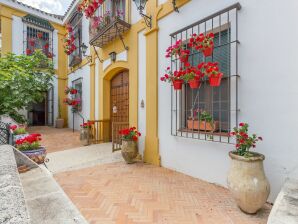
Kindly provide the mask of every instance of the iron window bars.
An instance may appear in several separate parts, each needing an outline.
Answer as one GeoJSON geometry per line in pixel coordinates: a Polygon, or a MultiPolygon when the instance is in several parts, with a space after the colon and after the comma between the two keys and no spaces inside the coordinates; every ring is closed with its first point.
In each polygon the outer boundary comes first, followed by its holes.
{"type": "Polygon", "coordinates": [[[22,18],[23,24],[23,52],[25,55],[27,49],[31,50],[32,52],[36,49],[40,49],[41,50],[47,55],[51,54],[52,56],[52,61],[53,59],[53,33],[54,29],[48,21],[33,16],[29,14],[28,15],[22,18]],[[35,42],[34,46],[30,43],[33,39],[35,42]],[[41,38],[38,37],[38,33],[42,34],[41,38]],[[47,43],[48,45],[46,48],[44,47],[47,43]]]}
{"type": "Polygon", "coordinates": [[[73,29],[74,39],[75,37],[74,43],[76,47],[76,51],[75,49],[69,56],[69,67],[73,67],[81,63],[82,61],[82,56],[81,47],[80,47],[82,43],[82,20],[83,14],[79,12],[75,11],[71,17],[70,21],[69,19],[69,23],[72,27],[73,29]]]}
{"type": "MultiPolygon", "coordinates": [[[[189,39],[194,33],[198,34],[202,33],[206,34],[211,32],[215,33],[214,44],[215,45],[212,57],[204,57],[200,52],[192,50],[189,57],[189,63],[196,67],[200,62],[218,61],[220,70],[225,74],[219,87],[210,87],[207,78],[204,79],[199,89],[190,89],[188,85],[184,84],[181,91],[175,91],[171,87],[171,134],[175,136],[216,142],[235,143],[228,135],[232,128],[238,126],[238,80],[239,76],[238,71],[238,12],[241,8],[240,4],[236,3],[201,20],[171,34],[171,46],[178,40],[182,40],[186,49],[188,48],[187,43],[189,39]],[[211,129],[215,129],[215,125],[218,125],[218,129],[207,131],[206,124],[208,121],[201,119],[201,113],[195,112],[204,110],[212,116],[211,129]]],[[[177,70],[181,67],[180,61],[172,56],[171,61],[171,70],[177,70]]]]}

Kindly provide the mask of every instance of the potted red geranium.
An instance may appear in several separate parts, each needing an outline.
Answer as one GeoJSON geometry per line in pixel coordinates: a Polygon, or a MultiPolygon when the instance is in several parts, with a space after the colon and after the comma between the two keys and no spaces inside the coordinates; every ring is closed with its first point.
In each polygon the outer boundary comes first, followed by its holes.
{"type": "Polygon", "coordinates": [[[205,62],[198,64],[198,69],[204,72],[207,77],[208,77],[210,86],[215,87],[220,86],[221,80],[223,76],[223,73],[220,72],[218,67],[218,63],[217,62],[213,62],[203,63],[205,62]]]}
{"type": "Polygon", "coordinates": [[[137,144],[138,139],[141,135],[141,133],[136,130],[136,127],[133,127],[125,129],[119,131],[119,133],[122,137],[122,141],[121,152],[123,157],[126,162],[126,163],[130,164],[135,162],[137,161],[139,156],[137,144]]]}
{"type": "Polygon", "coordinates": [[[197,34],[193,34],[191,38],[189,40],[188,46],[195,49],[199,51],[199,50],[203,53],[205,57],[211,56],[213,52],[214,46],[214,35],[212,32],[205,35],[202,33],[198,35],[197,34]]]}
{"type": "Polygon", "coordinates": [[[182,84],[184,83],[183,76],[185,75],[185,71],[182,69],[181,69],[178,71],[176,71],[172,72],[170,68],[171,67],[168,67],[164,76],[160,78],[161,81],[168,82],[172,82],[175,91],[176,90],[181,90],[182,88],[182,84]]]}
{"type": "Polygon", "coordinates": [[[182,76],[182,77],[185,82],[189,84],[190,88],[195,89],[200,87],[201,83],[201,79],[203,76],[203,75],[200,70],[196,67],[192,66],[193,67],[187,67],[184,72],[186,73],[182,76]]]}
{"type": "Polygon", "coordinates": [[[228,176],[227,180],[229,188],[235,200],[238,205],[244,212],[252,214],[256,213],[266,202],[270,192],[270,186],[264,172],[263,163],[265,156],[259,153],[250,151],[251,148],[255,148],[257,142],[262,140],[262,137],[258,137],[256,134],[248,135],[248,129],[249,125],[246,123],[240,123],[239,126],[234,128],[230,135],[236,138],[236,150],[228,153],[231,159],[231,165],[228,176]]]}
{"type": "Polygon", "coordinates": [[[188,60],[190,52],[189,50],[185,49],[185,48],[181,40],[177,40],[175,44],[167,48],[166,53],[166,58],[175,57],[175,58],[179,58],[180,62],[186,65],[189,65],[188,60]]]}
{"type": "Polygon", "coordinates": [[[35,162],[39,164],[44,163],[44,162],[46,155],[46,151],[45,147],[41,146],[40,143],[41,139],[41,135],[37,133],[38,134],[31,134],[23,138],[16,140],[15,144],[16,144],[17,149],[19,150],[35,162]]]}

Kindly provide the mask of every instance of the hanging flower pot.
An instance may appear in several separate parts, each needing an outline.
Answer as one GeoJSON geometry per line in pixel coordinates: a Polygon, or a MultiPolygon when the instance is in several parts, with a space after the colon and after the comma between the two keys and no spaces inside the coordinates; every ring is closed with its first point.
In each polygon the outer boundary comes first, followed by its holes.
{"type": "Polygon", "coordinates": [[[174,90],[181,90],[182,88],[183,80],[173,80],[173,84],[174,90]]]}
{"type": "Polygon", "coordinates": [[[193,80],[189,80],[188,83],[191,89],[195,89],[199,88],[201,84],[200,80],[194,79],[193,80]]]}
{"type": "Polygon", "coordinates": [[[211,75],[209,78],[209,82],[211,87],[216,87],[220,86],[222,77],[223,77],[223,73],[220,73],[216,75],[211,75]]]}
{"type": "Polygon", "coordinates": [[[214,47],[212,47],[214,46],[203,49],[203,53],[205,57],[208,57],[212,55],[214,47]]]}

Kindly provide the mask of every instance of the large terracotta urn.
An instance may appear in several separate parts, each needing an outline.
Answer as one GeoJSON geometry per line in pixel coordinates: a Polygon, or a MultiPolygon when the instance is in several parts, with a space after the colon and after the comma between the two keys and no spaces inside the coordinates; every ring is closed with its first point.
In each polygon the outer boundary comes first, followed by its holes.
{"type": "Polygon", "coordinates": [[[265,174],[263,166],[264,155],[257,153],[252,153],[251,157],[238,156],[235,152],[230,152],[229,155],[232,161],[227,180],[228,184],[228,187],[241,210],[247,213],[252,214],[256,213],[266,202],[268,198],[270,191],[270,186],[265,174]]]}
{"type": "Polygon", "coordinates": [[[132,140],[126,140],[124,139],[122,140],[121,153],[123,157],[126,162],[126,163],[130,164],[135,163],[138,159],[139,155],[138,151],[137,142],[136,142],[132,140]]]}
{"type": "Polygon", "coordinates": [[[90,145],[90,129],[88,128],[81,128],[80,131],[80,141],[83,146],[87,146],[90,145]]]}

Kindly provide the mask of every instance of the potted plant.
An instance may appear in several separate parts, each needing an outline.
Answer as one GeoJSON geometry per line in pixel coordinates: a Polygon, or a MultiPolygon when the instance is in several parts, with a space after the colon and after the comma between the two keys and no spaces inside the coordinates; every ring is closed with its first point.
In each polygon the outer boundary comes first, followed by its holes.
{"type": "Polygon", "coordinates": [[[138,139],[141,135],[141,133],[137,131],[135,127],[131,127],[131,128],[124,129],[119,131],[119,133],[122,137],[122,141],[121,152],[124,159],[128,164],[135,163],[138,159],[139,156],[137,144],[138,139]]]}
{"type": "Polygon", "coordinates": [[[91,130],[92,126],[94,123],[95,122],[87,122],[80,125],[81,129],[80,130],[80,140],[83,146],[87,146],[90,145],[91,134],[91,130]]]}
{"type": "Polygon", "coordinates": [[[185,75],[185,71],[181,69],[178,71],[176,71],[172,72],[170,68],[171,67],[168,67],[164,76],[160,78],[160,80],[165,82],[169,82],[173,84],[174,90],[181,90],[184,82],[183,77],[185,75]]]}
{"type": "Polygon", "coordinates": [[[173,57],[177,59],[178,58],[182,64],[187,65],[189,65],[188,60],[190,52],[190,50],[186,49],[185,48],[185,44],[184,46],[182,40],[177,40],[176,43],[171,46],[167,48],[166,53],[166,58],[168,58],[173,57]]]}
{"type": "Polygon", "coordinates": [[[13,134],[13,138],[12,139],[14,143],[15,141],[24,137],[28,136],[28,133],[25,127],[23,126],[11,125],[10,128],[11,133],[13,134]]]}
{"type": "Polygon", "coordinates": [[[212,116],[208,111],[204,110],[196,110],[195,112],[194,110],[193,116],[189,117],[189,118],[187,121],[187,125],[188,129],[195,130],[199,130],[209,132],[213,132],[218,130],[219,126],[219,122],[214,120],[212,116]]]}
{"type": "Polygon", "coordinates": [[[256,213],[266,202],[270,192],[270,186],[264,172],[263,163],[265,156],[259,153],[249,151],[251,148],[255,148],[257,142],[262,140],[262,137],[258,137],[255,133],[250,136],[249,137],[248,130],[249,125],[246,123],[239,123],[240,128],[235,127],[233,131],[229,135],[236,137],[236,150],[228,153],[231,159],[231,165],[228,176],[227,180],[228,186],[235,200],[238,205],[244,212],[252,214],[256,213]]]}
{"type": "Polygon", "coordinates": [[[19,150],[35,162],[39,164],[44,163],[46,155],[46,149],[40,145],[41,135],[39,134],[31,134],[23,138],[19,139],[15,142],[16,144],[17,149],[19,150]]]}
{"type": "Polygon", "coordinates": [[[211,56],[213,52],[214,46],[214,35],[212,32],[205,35],[202,33],[198,35],[197,34],[193,34],[191,38],[189,40],[188,46],[195,49],[199,51],[199,50],[203,53],[205,57],[211,56]]]}
{"type": "Polygon", "coordinates": [[[191,89],[195,89],[199,88],[201,84],[201,80],[200,80],[203,76],[200,70],[199,71],[197,67],[195,67],[191,66],[193,67],[188,67],[185,69],[185,73],[182,77],[185,82],[188,83],[191,89]]]}
{"type": "Polygon", "coordinates": [[[223,77],[223,73],[220,72],[218,67],[218,63],[216,62],[210,62],[206,63],[202,63],[198,65],[199,70],[200,69],[203,69],[205,71],[205,75],[208,77],[210,86],[215,87],[216,87],[220,86],[222,77],[223,77]]]}
{"type": "Polygon", "coordinates": [[[64,127],[64,119],[62,117],[61,113],[61,109],[60,98],[58,98],[58,117],[56,119],[56,128],[59,128],[60,129],[64,127]]]}

